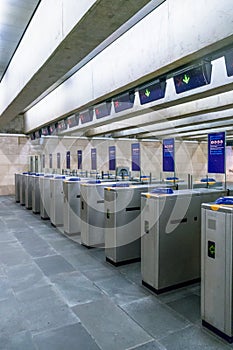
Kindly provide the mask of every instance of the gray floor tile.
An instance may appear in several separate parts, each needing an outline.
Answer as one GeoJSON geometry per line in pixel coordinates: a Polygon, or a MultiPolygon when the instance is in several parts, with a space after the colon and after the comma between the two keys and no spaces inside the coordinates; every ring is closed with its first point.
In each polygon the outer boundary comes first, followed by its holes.
{"type": "Polygon", "coordinates": [[[20,311],[20,307],[19,304],[15,298],[15,297],[11,296],[10,298],[0,301],[0,316],[1,314],[0,323],[0,338],[9,336],[22,331],[26,330],[26,324],[20,311]]]}
{"type": "MultiPolygon", "coordinates": [[[[166,348],[161,344],[156,341],[152,341],[145,344],[141,345],[139,345],[139,346],[127,349],[125,350],[166,350],[166,348]]],[[[183,349],[186,350],[188,349],[183,349]]]]}
{"type": "Polygon", "coordinates": [[[48,284],[48,280],[47,279],[36,264],[34,262],[31,264],[15,266],[7,268],[7,274],[9,281],[10,286],[12,287],[15,292],[23,291],[23,290],[37,286],[37,287],[42,286],[48,284]]]}
{"type": "Polygon", "coordinates": [[[89,280],[78,272],[74,272],[70,273],[61,274],[51,277],[51,281],[55,284],[56,288],[60,291],[64,298],[66,302],[69,306],[73,306],[82,303],[90,302],[96,300],[103,298],[103,293],[89,280]]]}
{"type": "Polygon", "coordinates": [[[82,323],[101,348],[103,350],[117,350],[126,349],[146,342],[152,340],[152,339],[143,329],[112,302],[105,298],[105,300],[98,301],[76,306],[73,309],[80,319],[82,323]]]}
{"type": "Polygon", "coordinates": [[[117,275],[94,283],[110,297],[114,300],[116,304],[121,305],[131,302],[135,300],[147,297],[150,293],[145,290],[143,290],[140,286],[136,285],[122,277],[121,275],[117,275]]]}
{"type": "Polygon", "coordinates": [[[178,289],[163,293],[159,295],[155,295],[156,299],[157,298],[161,301],[165,303],[167,303],[182,299],[183,298],[190,295],[194,295],[193,294],[189,289],[185,288],[178,288],[178,289]]]}
{"type": "Polygon", "coordinates": [[[41,332],[47,330],[60,327],[67,325],[72,324],[79,322],[79,320],[75,314],[70,310],[61,297],[50,285],[45,287],[41,287],[28,289],[25,291],[17,293],[16,294],[21,310],[22,315],[27,322],[27,329],[31,331],[33,334],[41,332]]]}
{"type": "Polygon", "coordinates": [[[151,296],[122,306],[122,309],[126,311],[133,319],[145,329],[154,337],[157,339],[165,336],[172,332],[174,332],[187,326],[190,323],[178,314],[151,296]]]}
{"type": "Polygon", "coordinates": [[[34,234],[34,237],[32,232],[29,237],[27,237],[22,240],[22,237],[19,238],[20,241],[25,250],[33,257],[40,257],[58,254],[56,252],[46,241],[34,234]]]}
{"type": "Polygon", "coordinates": [[[102,263],[100,262],[96,259],[88,255],[86,252],[76,252],[71,254],[63,253],[62,254],[69,263],[75,268],[80,271],[92,270],[94,268],[103,267],[102,263]]]}
{"type": "Polygon", "coordinates": [[[191,322],[194,323],[201,323],[200,299],[200,297],[196,295],[191,295],[180,299],[179,300],[168,303],[167,305],[177,312],[182,315],[191,322]]]}
{"type": "Polygon", "coordinates": [[[159,341],[166,347],[167,350],[225,350],[229,350],[229,346],[219,339],[218,338],[208,334],[198,327],[194,326],[191,326],[184,329],[174,333],[159,341]]]}
{"type": "Polygon", "coordinates": [[[86,270],[81,272],[86,276],[92,281],[101,281],[107,278],[115,276],[119,276],[118,275],[117,271],[111,268],[101,266],[98,268],[94,268],[90,270],[86,270]]]}
{"type": "Polygon", "coordinates": [[[33,337],[33,341],[34,340],[39,350],[81,350],[83,349],[88,350],[98,350],[99,348],[95,342],[83,327],[81,324],[75,324],[67,326],[39,334],[33,337]]]}
{"type": "Polygon", "coordinates": [[[135,263],[134,263],[126,265],[119,267],[119,272],[120,272],[128,279],[138,284],[141,284],[141,279],[142,281],[141,274],[141,262],[137,262],[135,263]]]}
{"type": "Polygon", "coordinates": [[[9,250],[5,250],[3,249],[0,256],[0,263],[1,263],[6,266],[11,266],[29,263],[33,262],[32,261],[32,259],[29,254],[25,252],[22,248],[17,248],[19,249],[14,248],[16,249],[9,250]]]}
{"type": "Polygon", "coordinates": [[[0,337],[0,349],[9,350],[37,350],[34,343],[33,344],[31,333],[28,331],[24,332],[22,332],[15,334],[11,334],[10,336],[6,336],[0,337]]]}
{"type": "Polygon", "coordinates": [[[74,271],[75,270],[72,265],[61,256],[59,255],[53,255],[55,256],[44,257],[35,259],[35,261],[44,273],[45,275],[50,276],[58,273],[69,272],[74,271]]]}
{"type": "Polygon", "coordinates": [[[10,286],[8,279],[6,276],[0,276],[0,300],[2,300],[7,299],[13,295],[13,291],[10,286]]]}
{"type": "MultiPolygon", "coordinates": [[[[71,241],[64,236],[64,238],[65,239],[52,241],[50,242],[52,246],[57,252],[61,254],[65,253],[70,254],[76,253],[80,248],[79,244],[76,243],[71,241]]],[[[57,235],[57,232],[56,233],[57,235]]]]}

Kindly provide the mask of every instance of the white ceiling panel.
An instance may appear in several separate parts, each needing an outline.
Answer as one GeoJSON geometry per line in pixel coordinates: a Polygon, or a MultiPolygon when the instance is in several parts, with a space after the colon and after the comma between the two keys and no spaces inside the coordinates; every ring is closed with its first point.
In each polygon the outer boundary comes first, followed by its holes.
{"type": "Polygon", "coordinates": [[[38,0],[0,0],[0,82],[12,57],[18,45],[29,22],[34,12],[40,1],[38,0]]]}

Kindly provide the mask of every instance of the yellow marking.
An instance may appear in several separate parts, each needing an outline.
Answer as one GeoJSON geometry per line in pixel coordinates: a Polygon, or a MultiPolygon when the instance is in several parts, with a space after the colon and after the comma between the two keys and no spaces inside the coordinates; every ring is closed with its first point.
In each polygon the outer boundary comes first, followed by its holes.
{"type": "Polygon", "coordinates": [[[151,196],[148,192],[148,194],[146,194],[146,198],[149,198],[147,199],[151,198],[151,196]]]}
{"type": "Polygon", "coordinates": [[[211,209],[214,211],[215,211],[219,210],[220,206],[221,205],[215,204],[213,205],[211,205],[211,209]]]}

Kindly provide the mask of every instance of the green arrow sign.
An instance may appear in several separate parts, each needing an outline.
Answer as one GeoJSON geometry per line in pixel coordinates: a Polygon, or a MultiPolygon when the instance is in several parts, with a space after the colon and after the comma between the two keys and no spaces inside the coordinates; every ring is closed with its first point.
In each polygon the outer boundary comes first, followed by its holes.
{"type": "Polygon", "coordinates": [[[146,88],[145,94],[148,98],[150,95],[150,91],[147,89],[146,88]]]}
{"type": "Polygon", "coordinates": [[[183,80],[184,83],[187,84],[189,83],[190,77],[186,74],[185,73],[183,80]]]}
{"type": "Polygon", "coordinates": [[[214,245],[211,245],[209,248],[210,253],[213,254],[215,253],[215,249],[214,245]]]}

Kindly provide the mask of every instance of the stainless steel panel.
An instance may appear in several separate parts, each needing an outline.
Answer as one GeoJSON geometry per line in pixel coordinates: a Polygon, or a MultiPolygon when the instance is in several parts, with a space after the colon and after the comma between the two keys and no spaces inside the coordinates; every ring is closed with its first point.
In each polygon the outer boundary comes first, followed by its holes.
{"type": "Polygon", "coordinates": [[[64,204],[63,183],[63,179],[58,178],[60,179],[52,178],[54,179],[50,179],[50,219],[51,223],[55,226],[63,226],[63,208],[64,204]]]}
{"type": "Polygon", "coordinates": [[[33,213],[40,213],[40,205],[41,199],[40,190],[39,177],[41,176],[33,176],[32,181],[32,209],[33,213]]]}
{"type": "Polygon", "coordinates": [[[20,202],[20,178],[21,174],[16,173],[15,176],[15,200],[17,203],[20,202]]]}

